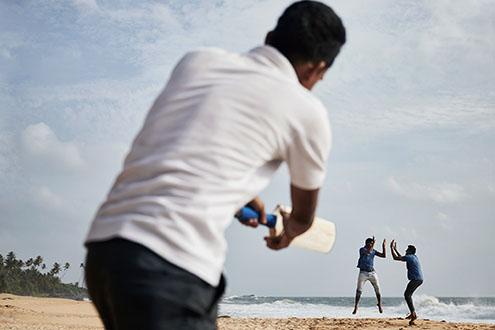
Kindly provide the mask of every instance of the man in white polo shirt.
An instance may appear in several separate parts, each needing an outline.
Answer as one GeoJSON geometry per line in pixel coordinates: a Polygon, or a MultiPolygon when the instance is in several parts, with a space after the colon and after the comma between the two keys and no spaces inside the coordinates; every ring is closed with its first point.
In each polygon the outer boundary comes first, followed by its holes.
{"type": "Polygon", "coordinates": [[[331,65],[345,42],[345,30],[339,17],[326,5],[313,1],[303,1],[292,4],[284,11],[274,30],[268,33],[265,46],[258,47],[244,54],[231,53],[218,49],[203,49],[186,54],[176,66],[165,88],[153,105],[125,160],[123,168],[104,202],[100,207],[87,236],[86,277],[89,293],[107,329],[215,329],[218,301],[224,290],[225,283],[222,273],[226,250],[224,232],[238,209],[248,203],[262,213],[261,222],[266,221],[264,204],[256,195],[268,185],[272,176],[282,162],[287,162],[291,179],[292,213],[285,218],[285,231],[278,236],[264,238],[270,249],[286,248],[292,239],[309,229],[314,217],[319,189],[323,183],[331,136],[326,109],[310,91],[331,65]]]}

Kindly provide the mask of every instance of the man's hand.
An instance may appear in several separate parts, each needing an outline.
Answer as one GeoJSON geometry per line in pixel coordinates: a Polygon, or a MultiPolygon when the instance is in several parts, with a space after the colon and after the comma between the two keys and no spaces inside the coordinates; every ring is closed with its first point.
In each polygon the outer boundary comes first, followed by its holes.
{"type": "Polygon", "coordinates": [[[261,200],[259,196],[256,196],[252,201],[247,204],[249,206],[261,214],[259,219],[254,218],[249,220],[245,222],[240,222],[240,223],[250,227],[256,228],[257,227],[259,223],[266,224],[267,222],[264,202],[261,200]]]}
{"type": "Polygon", "coordinates": [[[394,248],[395,240],[392,240],[390,244],[390,248],[393,249],[394,248]]]}
{"type": "Polygon", "coordinates": [[[264,238],[268,248],[278,250],[287,247],[293,239],[308,230],[311,226],[313,222],[318,198],[319,189],[307,190],[301,189],[291,184],[291,192],[292,210],[290,214],[281,210],[284,229],[279,235],[275,235],[275,230],[270,230],[270,235],[264,238]]]}
{"type": "Polygon", "coordinates": [[[284,230],[277,236],[275,230],[273,227],[269,231],[269,236],[264,237],[268,248],[275,250],[279,250],[288,247],[294,237],[289,236],[286,230],[289,222],[290,217],[289,213],[282,210],[279,210],[283,220],[284,230]]]}
{"type": "Polygon", "coordinates": [[[382,243],[382,247],[385,248],[386,244],[386,239],[384,239],[382,243]]]}
{"type": "Polygon", "coordinates": [[[279,250],[285,248],[289,246],[293,238],[290,238],[284,230],[280,235],[274,236],[268,236],[264,238],[266,242],[267,247],[273,250],[279,250]]]}

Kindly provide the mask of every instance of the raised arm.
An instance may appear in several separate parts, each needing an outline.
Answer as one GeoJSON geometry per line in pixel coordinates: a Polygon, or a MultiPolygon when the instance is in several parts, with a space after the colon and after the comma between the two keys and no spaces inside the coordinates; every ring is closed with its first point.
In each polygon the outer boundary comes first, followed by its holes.
{"type": "Polygon", "coordinates": [[[396,244],[395,240],[392,240],[390,246],[393,259],[399,261],[403,261],[402,258],[402,257],[398,251],[397,252],[396,244]]]}
{"type": "Polygon", "coordinates": [[[382,252],[378,252],[377,250],[376,255],[377,256],[382,258],[386,258],[386,239],[384,239],[382,243],[382,252]]]}
{"type": "Polygon", "coordinates": [[[281,212],[284,224],[284,229],[281,235],[265,237],[268,247],[272,249],[277,250],[287,247],[294,238],[300,235],[310,228],[313,222],[315,215],[318,198],[319,189],[311,190],[304,190],[291,185],[291,193],[292,209],[291,213],[281,212]]]}

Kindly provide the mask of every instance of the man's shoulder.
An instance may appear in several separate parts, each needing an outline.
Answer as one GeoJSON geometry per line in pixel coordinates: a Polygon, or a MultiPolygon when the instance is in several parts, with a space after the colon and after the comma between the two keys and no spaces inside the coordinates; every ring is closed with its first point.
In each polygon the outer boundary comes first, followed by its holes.
{"type": "Polygon", "coordinates": [[[208,71],[221,65],[224,65],[228,62],[233,63],[234,59],[237,54],[228,52],[228,51],[218,48],[210,47],[205,47],[192,50],[184,54],[175,67],[174,72],[176,74],[175,78],[184,76],[189,77],[190,74],[196,75],[198,73],[208,71]]]}
{"type": "Polygon", "coordinates": [[[327,109],[320,99],[311,91],[307,89],[299,83],[289,84],[283,87],[287,90],[286,94],[291,101],[304,105],[305,108],[310,108],[319,113],[326,113],[327,109]]]}
{"type": "Polygon", "coordinates": [[[309,106],[313,109],[314,112],[321,116],[323,116],[327,117],[327,109],[326,107],[318,97],[311,92],[307,90],[303,87],[305,95],[305,100],[309,106]]]}
{"type": "Polygon", "coordinates": [[[410,259],[414,261],[415,262],[419,262],[419,261],[418,257],[414,254],[412,254],[411,256],[410,254],[410,259]]]}
{"type": "Polygon", "coordinates": [[[203,61],[220,59],[230,55],[236,55],[220,48],[212,47],[204,47],[200,48],[186,52],[180,61],[180,63],[185,64],[190,64],[197,61],[203,61]]]}
{"type": "Polygon", "coordinates": [[[228,51],[221,48],[215,47],[201,47],[190,51],[185,54],[185,56],[214,56],[231,55],[237,54],[235,53],[228,52],[228,51]]]}
{"type": "Polygon", "coordinates": [[[313,131],[321,133],[325,131],[330,135],[330,123],[327,109],[319,99],[309,91],[306,90],[302,87],[289,93],[285,102],[290,102],[290,108],[293,109],[292,116],[297,119],[299,123],[305,127],[307,131],[313,131]]]}

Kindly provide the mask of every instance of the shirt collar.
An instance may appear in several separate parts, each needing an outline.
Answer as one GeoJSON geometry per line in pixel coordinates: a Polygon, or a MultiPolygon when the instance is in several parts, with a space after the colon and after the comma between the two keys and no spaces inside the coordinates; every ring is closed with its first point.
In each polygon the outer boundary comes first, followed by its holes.
{"type": "Polygon", "coordinates": [[[298,81],[298,77],[294,68],[288,59],[274,47],[266,45],[264,45],[255,48],[249,51],[249,55],[258,61],[266,65],[274,67],[278,69],[285,75],[289,77],[298,81]]]}

